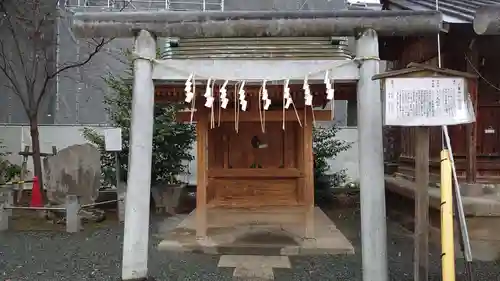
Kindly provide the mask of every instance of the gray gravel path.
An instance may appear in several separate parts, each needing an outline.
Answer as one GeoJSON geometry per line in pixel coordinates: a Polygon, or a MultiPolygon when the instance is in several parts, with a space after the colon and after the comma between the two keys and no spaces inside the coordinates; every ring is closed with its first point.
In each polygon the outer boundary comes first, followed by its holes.
{"type": "MultiPolygon", "coordinates": [[[[37,281],[76,281],[93,280],[104,281],[111,280],[116,281],[120,279],[121,245],[123,235],[122,226],[112,223],[109,228],[72,235],[51,232],[8,232],[0,234],[0,281],[18,281],[22,280],[37,281]]],[[[357,211],[348,211],[337,212],[333,215],[337,225],[354,244],[359,253],[353,256],[308,257],[292,258],[292,270],[280,269],[275,270],[276,281],[303,281],[312,280],[317,281],[330,280],[361,281],[361,260],[359,248],[359,216],[357,211]]],[[[155,247],[160,240],[152,236],[150,255],[150,272],[158,281],[177,280],[187,281],[192,280],[217,281],[232,280],[232,268],[217,268],[218,257],[193,254],[176,254],[156,251],[155,247]]],[[[397,225],[389,222],[389,242],[390,272],[391,280],[400,281],[412,280],[412,238],[397,225]]],[[[489,281],[500,280],[500,263],[476,263],[476,281],[489,281]]],[[[440,280],[439,253],[432,253],[431,258],[432,267],[430,280],[435,281],[440,280]]],[[[462,262],[458,262],[458,267],[462,268],[462,262]]],[[[153,226],[152,233],[156,232],[153,226]]],[[[460,276],[457,281],[463,280],[460,276]]]]}

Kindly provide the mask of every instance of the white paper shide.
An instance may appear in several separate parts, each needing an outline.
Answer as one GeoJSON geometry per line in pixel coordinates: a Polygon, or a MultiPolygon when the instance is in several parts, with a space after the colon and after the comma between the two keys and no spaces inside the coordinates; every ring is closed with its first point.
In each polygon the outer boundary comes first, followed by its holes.
{"type": "Polygon", "coordinates": [[[400,126],[431,126],[452,125],[470,123],[475,122],[475,115],[470,97],[466,88],[465,79],[460,77],[424,77],[420,78],[386,78],[385,83],[385,125],[400,126]]]}

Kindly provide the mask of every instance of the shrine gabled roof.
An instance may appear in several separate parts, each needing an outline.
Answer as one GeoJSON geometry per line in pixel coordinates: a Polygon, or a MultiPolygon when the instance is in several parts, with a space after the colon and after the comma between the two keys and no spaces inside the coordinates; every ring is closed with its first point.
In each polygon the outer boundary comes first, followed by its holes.
{"type": "MultiPolygon", "coordinates": [[[[450,23],[472,23],[476,10],[482,6],[500,4],[500,0],[438,0],[439,11],[443,12],[443,21],[450,23]]],[[[436,0],[384,0],[386,7],[390,10],[412,10],[416,11],[429,10],[436,10],[436,0]]]]}
{"type": "Polygon", "coordinates": [[[349,44],[347,38],[343,37],[262,37],[260,38],[222,38],[188,39],[174,40],[167,44],[161,55],[163,59],[321,59],[336,60],[351,59],[353,56],[349,49],[349,44]]]}

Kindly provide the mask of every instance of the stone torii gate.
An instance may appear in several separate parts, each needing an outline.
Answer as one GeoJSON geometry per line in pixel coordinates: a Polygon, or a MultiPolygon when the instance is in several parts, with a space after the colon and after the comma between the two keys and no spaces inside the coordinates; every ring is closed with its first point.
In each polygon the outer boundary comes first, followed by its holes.
{"type": "Polygon", "coordinates": [[[156,58],[156,37],[203,38],[226,37],[246,37],[355,36],[357,41],[356,53],[359,70],[359,77],[357,90],[358,110],[360,183],[361,191],[362,257],[363,281],[387,281],[386,221],[382,134],[382,110],[380,84],[371,78],[379,72],[379,55],[378,36],[436,35],[442,28],[442,15],[437,11],[378,11],[358,10],[354,11],[297,11],[277,12],[273,11],[229,12],[174,12],[168,11],[146,12],[84,12],[75,14],[73,28],[78,37],[135,37],[135,49],[133,97],[130,148],[131,153],[126,200],[125,234],[123,248],[122,280],[146,280],[148,273],[149,194],[152,147],[154,96],[153,74],[156,58]]]}

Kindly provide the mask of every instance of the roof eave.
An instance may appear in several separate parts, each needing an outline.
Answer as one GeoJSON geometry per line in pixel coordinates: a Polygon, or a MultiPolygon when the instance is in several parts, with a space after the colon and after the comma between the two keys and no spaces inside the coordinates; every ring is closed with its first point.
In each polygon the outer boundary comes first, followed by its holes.
{"type": "MultiPolygon", "coordinates": [[[[444,23],[457,24],[464,24],[464,23],[468,24],[472,24],[472,21],[463,19],[461,18],[445,14],[447,13],[442,12],[443,16],[443,21],[444,23]]],[[[430,9],[420,6],[414,5],[416,6],[412,6],[412,9],[406,9],[394,3],[389,2],[387,6],[388,10],[402,10],[423,11],[430,11],[430,9]]]]}

